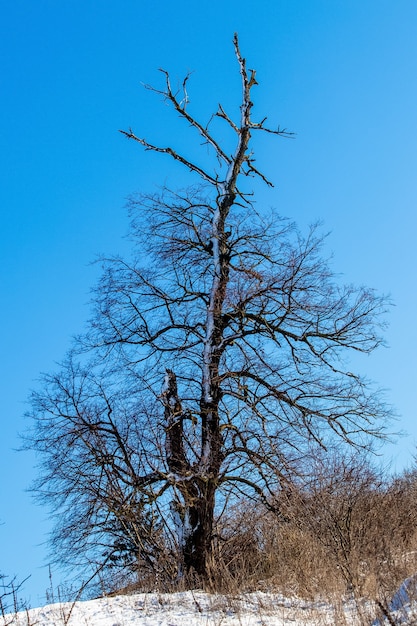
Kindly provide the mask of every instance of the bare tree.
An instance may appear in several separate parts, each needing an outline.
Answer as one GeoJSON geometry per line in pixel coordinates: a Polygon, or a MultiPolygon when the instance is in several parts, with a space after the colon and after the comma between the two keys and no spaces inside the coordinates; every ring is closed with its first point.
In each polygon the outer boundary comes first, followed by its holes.
{"type": "Polygon", "coordinates": [[[115,539],[106,553],[116,559],[119,543],[130,543],[129,554],[150,562],[157,558],[154,545],[178,551],[180,570],[206,577],[209,569],[215,520],[222,508],[241,497],[255,497],[268,507],[299,456],[313,443],[324,447],[335,439],[362,447],[381,434],[387,411],[375,390],[360,376],[350,372],[345,360],[352,352],[369,354],[380,344],[379,329],[386,302],[371,290],[339,285],[321,251],[323,239],[314,227],[304,238],[292,223],[266,211],[257,211],[248,188],[249,178],[271,185],[266,176],[256,168],[250,141],[256,132],[285,138],[289,133],[252,119],[255,71],[248,69],[235,35],[234,46],[242,83],[240,119],[235,121],[221,105],[206,126],[188,112],[187,76],[178,92],[172,88],[169,74],[164,71],[164,90],[151,89],[162,96],[209,147],[215,159],[206,166],[195,163],[172,148],[156,146],[130,130],[121,132],[146,150],[166,154],[187,168],[199,183],[185,190],[168,191],[132,199],[132,236],[136,245],[132,261],[119,258],[105,260],[103,275],[95,291],[95,307],[89,332],[77,341],[78,363],[72,354],[58,374],[46,377],[41,391],[33,395],[33,414],[36,424],[31,443],[41,454],[42,471],[37,486],[41,498],[55,502],[59,515],[57,541],[85,548],[87,541],[109,545],[109,532],[115,539]],[[215,137],[216,124],[224,124],[236,143],[231,154],[215,137]]]}

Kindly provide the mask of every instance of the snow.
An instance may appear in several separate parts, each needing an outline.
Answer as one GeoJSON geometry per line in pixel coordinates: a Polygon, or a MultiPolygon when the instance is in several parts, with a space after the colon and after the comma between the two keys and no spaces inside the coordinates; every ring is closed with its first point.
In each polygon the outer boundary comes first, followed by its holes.
{"type": "MultiPolygon", "coordinates": [[[[400,587],[391,600],[388,606],[390,614],[396,626],[403,626],[415,624],[417,623],[417,574],[415,574],[404,580],[400,587]]],[[[384,619],[376,619],[372,624],[372,626],[384,626],[389,624],[389,622],[385,617],[384,619]]]]}
{"type": "MultiPolygon", "coordinates": [[[[361,623],[360,613],[367,618],[365,623],[371,623],[376,607],[367,602],[359,606],[353,602],[342,603],[336,600],[333,605],[321,601],[310,602],[294,598],[287,598],[277,594],[258,592],[239,595],[227,595],[209,594],[198,590],[170,594],[152,593],[104,597],[93,600],[53,604],[42,607],[0,617],[0,626],[185,626],[282,626],[290,624],[294,626],[333,626],[340,623],[346,626],[355,626],[361,623]]],[[[413,592],[416,581],[413,577],[406,580],[392,599],[390,606],[393,624],[416,624],[413,609],[413,592]]],[[[384,626],[390,622],[382,618],[372,621],[373,626],[384,626]]]]}
{"type": "MultiPolygon", "coordinates": [[[[195,626],[281,626],[288,624],[295,626],[329,626],[337,623],[337,614],[334,607],[325,603],[302,601],[268,593],[254,593],[235,596],[211,595],[198,590],[171,594],[142,594],[105,597],[94,600],[55,604],[0,618],[0,626],[11,624],[16,626],[93,626],[195,626]]],[[[345,625],[357,623],[355,607],[348,604],[344,607],[345,625]]]]}

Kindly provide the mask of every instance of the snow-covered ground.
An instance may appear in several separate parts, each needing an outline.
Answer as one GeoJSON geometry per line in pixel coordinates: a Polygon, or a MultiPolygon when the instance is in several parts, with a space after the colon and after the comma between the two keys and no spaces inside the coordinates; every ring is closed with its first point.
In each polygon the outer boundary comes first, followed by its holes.
{"type": "MultiPolygon", "coordinates": [[[[282,626],[290,624],[294,626],[323,626],[341,624],[352,626],[360,623],[358,607],[351,603],[331,605],[319,602],[313,603],[266,593],[245,594],[237,597],[205,594],[199,590],[172,594],[140,594],[101,598],[96,600],[54,604],[14,614],[6,615],[0,618],[0,626],[148,626],[282,626]]],[[[397,604],[390,607],[396,611],[392,615],[393,623],[400,625],[416,624],[416,615],[411,614],[407,585],[401,589],[402,595],[397,604]]],[[[368,603],[359,608],[368,625],[372,622],[372,612],[376,609],[368,603]]],[[[375,620],[372,625],[377,626],[389,623],[384,620],[375,620]]]]}

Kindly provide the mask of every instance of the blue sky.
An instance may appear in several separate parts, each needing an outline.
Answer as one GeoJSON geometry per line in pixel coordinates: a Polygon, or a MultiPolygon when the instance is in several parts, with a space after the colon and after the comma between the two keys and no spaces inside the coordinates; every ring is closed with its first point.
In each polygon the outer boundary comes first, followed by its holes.
{"type": "Polygon", "coordinates": [[[231,42],[236,30],[249,66],[257,69],[256,113],[297,133],[295,141],[263,139],[255,143],[259,166],[277,184],[272,191],[263,190],[257,201],[272,205],[304,227],[319,219],[330,233],[327,251],[334,254],[334,266],[347,282],[368,285],[390,294],[394,303],[386,336],[389,348],[368,359],[361,367],[386,390],[400,417],[395,427],[409,433],[384,453],[399,468],[412,464],[417,436],[415,409],[417,326],[416,263],[417,201],[417,3],[413,0],[289,0],[184,2],[124,0],[17,0],[0,4],[0,179],[1,245],[0,249],[1,419],[0,571],[21,579],[30,574],[24,593],[34,606],[43,600],[48,583],[46,537],[49,527],[46,511],[34,505],[26,490],[35,474],[33,456],[14,451],[20,444],[16,433],[24,431],[25,401],[40,372],[52,370],[70,346],[71,336],[81,331],[88,316],[89,291],[98,277],[98,268],[90,263],[101,253],[122,253],[129,248],[124,236],[127,231],[126,197],[137,191],[151,191],[159,184],[185,184],[186,178],[177,165],[124,139],[116,130],[131,127],[151,141],[183,147],[189,156],[197,155],[198,144],[157,96],[141,88],[141,82],[161,86],[160,66],[180,80],[188,70],[193,72],[190,82],[190,111],[206,122],[220,100],[230,112],[239,105],[239,78],[231,42]]]}

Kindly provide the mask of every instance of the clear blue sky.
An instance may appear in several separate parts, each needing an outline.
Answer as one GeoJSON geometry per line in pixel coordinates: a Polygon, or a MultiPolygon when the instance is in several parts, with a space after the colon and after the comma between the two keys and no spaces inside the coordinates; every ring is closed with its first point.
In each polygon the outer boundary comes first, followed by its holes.
{"type": "Polygon", "coordinates": [[[275,189],[259,198],[304,226],[320,218],[331,233],[327,250],[334,253],[334,265],[347,282],[370,285],[392,296],[394,304],[386,337],[390,346],[364,364],[367,374],[380,382],[401,418],[397,426],[409,434],[385,452],[399,468],[412,463],[417,434],[415,409],[417,329],[416,261],[417,149],[417,2],[413,0],[249,0],[171,1],[109,0],[14,0],[0,5],[0,115],[1,305],[1,421],[0,570],[21,579],[31,573],[24,592],[34,606],[42,601],[48,584],[45,538],[48,530],[47,511],[35,506],[26,490],[35,472],[32,455],[12,451],[20,445],[16,432],[24,430],[25,401],[40,371],[50,371],[69,348],[71,335],[81,331],[88,316],[89,290],[96,280],[98,269],[89,264],[100,253],[123,253],[128,222],[124,206],[129,193],[153,190],[156,184],[184,182],[180,168],[161,156],[146,153],[116,131],[131,126],[150,141],[186,146],[190,154],[196,154],[193,139],[157,97],[141,88],[140,82],[161,85],[157,68],[163,67],[180,79],[191,69],[190,110],[205,122],[221,100],[230,110],[239,103],[239,80],[232,44],[233,31],[239,32],[242,53],[257,71],[256,112],[297,133],[296,140],[261,141],[258,145],[258,164],[276,184],[275,189]]]}

